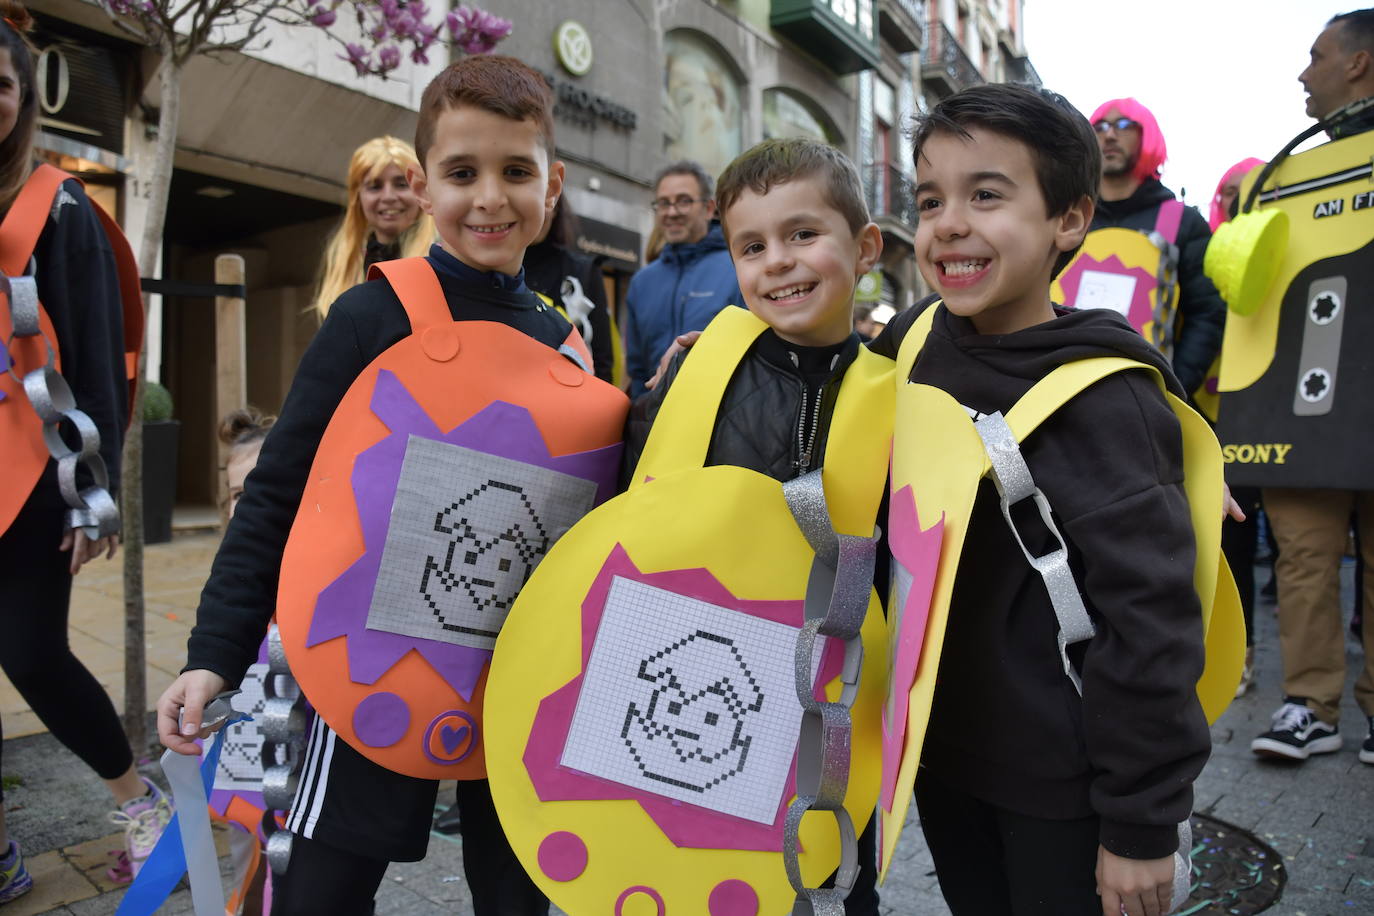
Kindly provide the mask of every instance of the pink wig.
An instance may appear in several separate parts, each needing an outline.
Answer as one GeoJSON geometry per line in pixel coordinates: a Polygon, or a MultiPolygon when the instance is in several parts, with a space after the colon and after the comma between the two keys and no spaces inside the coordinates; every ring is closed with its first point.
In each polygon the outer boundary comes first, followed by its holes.
{"type": "Polygon", "coordinates": [[[1226,171],[1219,182],[1213,196],[1210,208],[1209,223],[1213,233],[1223,223],[1230,218],[1229,212],[1223,208],[1222,199],[1222,191],[1227,184],[1244,176],[1256,167],[1264,165],[1265,161],[1258,158],[1251,157],[1238,162],[1226,171]]]}
{"type": "Polygon", "coordinates": [[[1139,180],[1159,177],[1161,167],[1167,159],[1167,149],[1164,137],[1153,114],[1133,97],[1106,101],[1096,109],[1089,119],[1094,124],[1105,117],[1114,108],[1124,116],[1141,124],[1141,140],[1139,154],[1132,174],[1139,180]]]}

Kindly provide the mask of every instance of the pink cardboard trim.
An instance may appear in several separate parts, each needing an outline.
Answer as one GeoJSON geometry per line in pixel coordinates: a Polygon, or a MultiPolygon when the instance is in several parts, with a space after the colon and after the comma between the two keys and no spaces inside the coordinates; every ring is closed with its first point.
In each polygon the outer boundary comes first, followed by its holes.
{"type": "MultiPolygon", "coordinates": [[[[629,799],[636,801],[670,841],[677,847],[781,851],[787,803],[795,796],[795,755],[774,823],[764,825],[625,786],[560,765],[560,757],[566,743],[582,681],[582,673],[544,698],[537,711],[523,760],[540,801],[629,799]]],[[[763,601],[738,599],[705,568],[648,573],[640,572],[622,545],[614,546],[582,604],[582,665],[585,672],[613,578],[620,576],[761,618],[799,628],[804,621],[804,602],[800,600],[763,601]]],[[[842,673],[843,647],[827,637],[821,659],[816,697],[824,700],[824,686],[842,673]]]]}

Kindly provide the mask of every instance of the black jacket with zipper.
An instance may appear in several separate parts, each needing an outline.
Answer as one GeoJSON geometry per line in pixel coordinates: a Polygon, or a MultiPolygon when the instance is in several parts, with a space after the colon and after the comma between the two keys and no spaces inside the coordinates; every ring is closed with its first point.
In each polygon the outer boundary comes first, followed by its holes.
{"type": "MultiPolygon", "coordinates": [[[[770,330],[765,330],[740,362],[723,395],[707,456],[707,465],[733,465],[751,469],[783,482],[820,467],[824,461],[825,442],[843,374],[856,358],[860,344],[856,334],[835,347],[799,347],[785,342],[770,330]]],[[[621,486],[627,486],[666,395],[690,351],[675,356],[658,387],[634,401],[627,422],[621,486]]]]}

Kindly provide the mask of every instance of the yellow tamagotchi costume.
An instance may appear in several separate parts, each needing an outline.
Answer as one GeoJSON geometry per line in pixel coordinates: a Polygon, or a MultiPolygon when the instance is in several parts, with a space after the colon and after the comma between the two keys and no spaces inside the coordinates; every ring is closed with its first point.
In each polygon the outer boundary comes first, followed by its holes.
{"type": "Polygon", "coordinates": [[[872,586],[874,535],[891,441],[892,362],[861,349],[840,385],[822,469],[785,484],[737,465],[704,466],[721,399],[736,368],[766,325],[743,309],[727,308],[707,327],[665,398],[628,492],[590,513],[553,548],[523,590],[499,638],[485,698],[491,790],[507,836],[532,878],[555,903],[570,913],[735,915],[788,913],[800,898],[817,913],[842,913],[841,894],[815,888],[838,868],[841,887],[854,879],[853,837],[872,813],[879,776],[879,709],[886,671],[881,604],[872,586]]]}
{"type": "Polygon", "coordinates": [[[1231,482],[1240,485],[1363,490],[1374,488],[1374,470],[1358,446],[1368,441],[1374,422],[1374,399],[1368,395],[1374,372],[1369,343],[1374,339],[1374,187],[1371,183],[1374,131],[1367,131],[1291,156],[1279,155],[1271,166],[1254,170],[1242,183],[1243,213],[1218,229],[1208,250],[1205,266],[1229,307],[1219,378],[1221,409],[1218,433],[1231,482]]]}
{"type": "MultiPolygon", "coordinates": [[[[893,647],[889,691],[883,717],[883,780],[880,797],[880,873],[885,877],[908,811],[933,698],[956,572],[980,480],[994,469],[978,427],[963,406],[939,388],[907,382],[940,304],[936,303],[917,319],[902,342],[897,361],[897,391],[889,527],[894,585],[888,608],[889,643],[893,647]]],[[[1216,721],[1234,696],[1243,663],[1245,638],[1238,594],[1221,552],[1222,464],[1219,447],[1205,420],[1170,392],[1164,393],[1182,428],[1186,485],[1197,547],[1193,584],[1201,600],[1206,638],[1206,667],[1196,689],[1209,722],[1216,721]]],[[[1157,369],[1124,357],[1099,357],[1063,364],[1030,389],[1004,417],[1016,444],[1083,389],[1114,372],[1146,369],[1164,386],[1157,369]]],[[[1066,556],[1054,575],[1069,575],[1066,556]]],[[[1047,519],[1050,509],[1040,496],[1041,516],[1047,519]]]]}

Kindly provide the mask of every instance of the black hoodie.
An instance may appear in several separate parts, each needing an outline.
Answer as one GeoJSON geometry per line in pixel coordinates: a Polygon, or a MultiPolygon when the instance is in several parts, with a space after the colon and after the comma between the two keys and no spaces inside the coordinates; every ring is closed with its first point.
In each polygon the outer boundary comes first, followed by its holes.
{"type": "MultiPolygon", "coordinates": [[[[1185,206],[1176,240],[1179,250],[1178,280],[1179,288],[1178,310],[1181,317],[1172,360],[1174,372],[1186,391],[1191,394],[1202,385],[1210,368],[1220,351],[1225,323],[1226,307],[1214,285],[1203,271],[1204,257],[1211,235],[1208,225],[1195,208],[1185,206]]],[[[1098,200],[1091,230],[1115,227],[1150,232],[1154,230],[1160,204],[1176,196],[1156,179],[1147,179],[1127,198],[1117,201],[1098,200]]]]}
{"type": "MultiPolygon", "coordinates": [[[[1183,479],[1181,428],[1153,378],[1143,371],[1111,375],[1077,395],[1027,438],[1021,450],[1069,545],[1071,565],[1098,632],[1076,657],[1084,684],[1081,700],[1063,671],[1056,644],[1057,622],[1044,585],[1012,539],[990,479],[981,483],[958,568],[923,764],[959,788],[1000,807],[1043,819],[1101,816],[1100,841],[1111,852],[1133,858],[1162,858],[1176,850],[1176,824],[1191,813],[1193,783],[1210,753],[1210,733],[1194,689],[1203,665],[1201,614],[1192,581],[1195,545],[1183,479]]],[[[1056,319],[1007,336],[985,336],[941,307],[910,380],[944,389],[962,404],[984,413],[1008,410],[1031,386],[1060,364],[1094,356],[1126,356],[1159,368],[1174,394],[1183,394],[1162,356],[1113,311],[1058,311],[1056,319]]],[[[874,344],[875,351],[893,357],[918,308],[900,314],[874,344]]]]}

